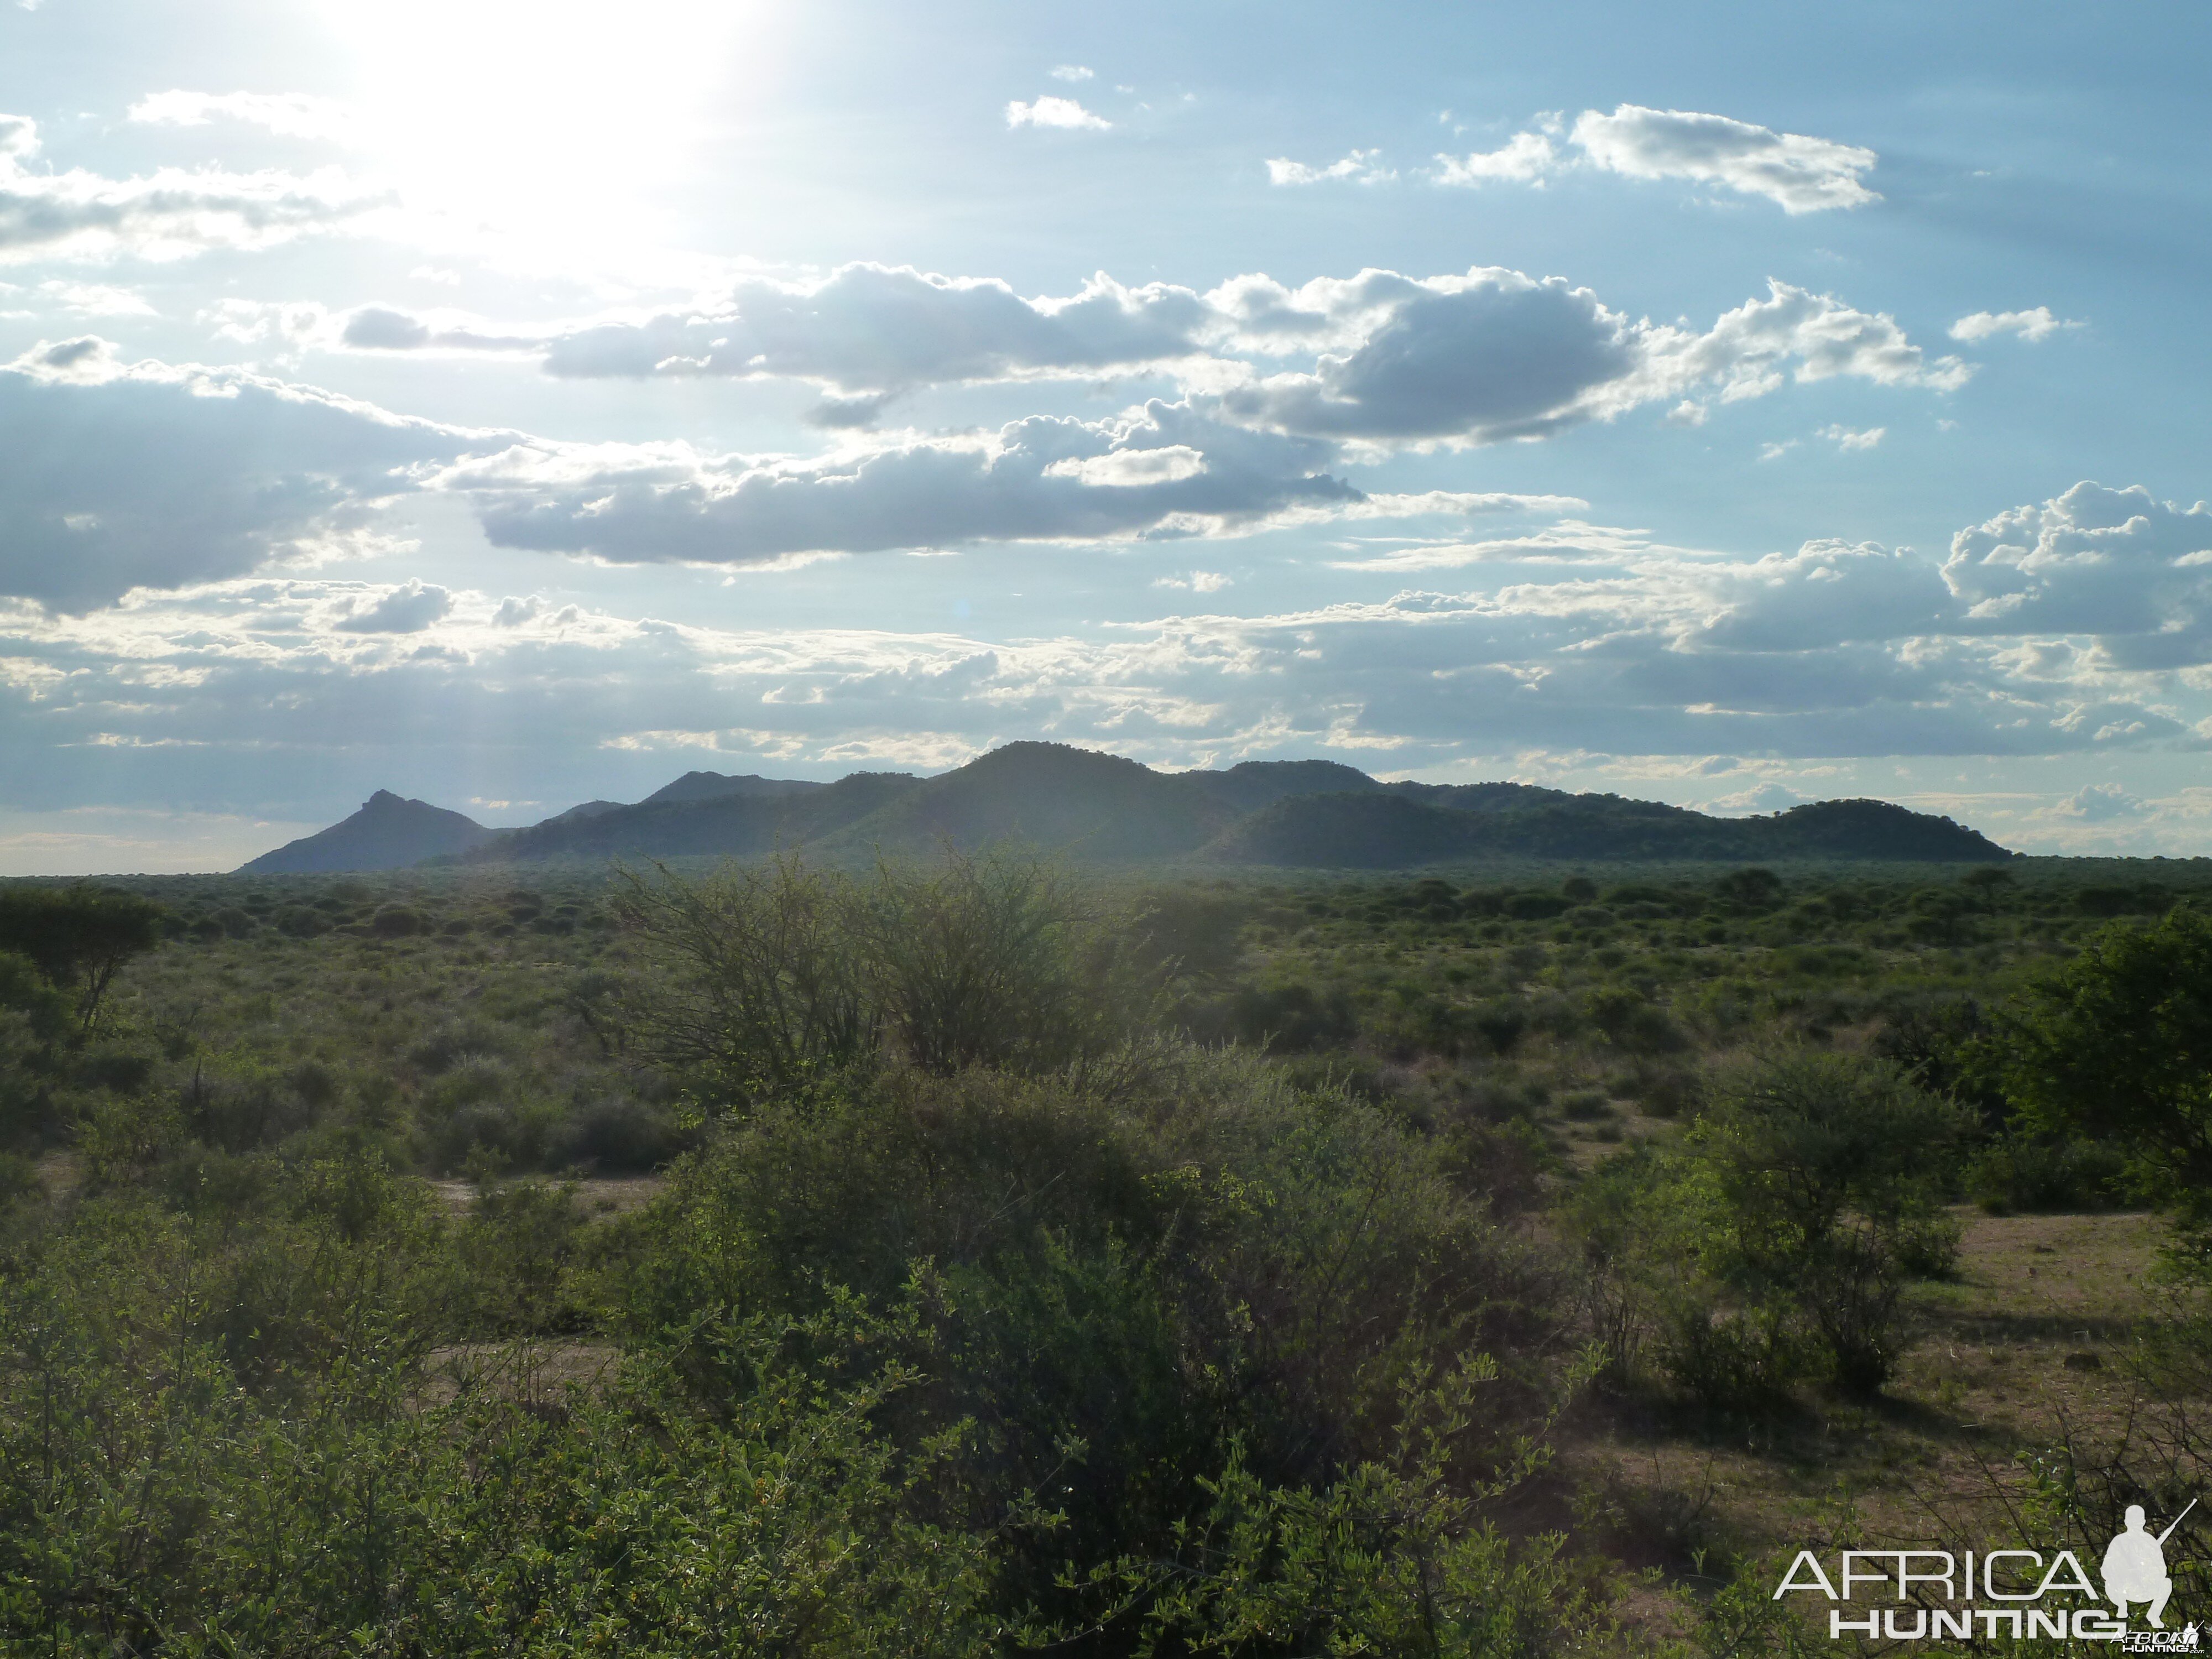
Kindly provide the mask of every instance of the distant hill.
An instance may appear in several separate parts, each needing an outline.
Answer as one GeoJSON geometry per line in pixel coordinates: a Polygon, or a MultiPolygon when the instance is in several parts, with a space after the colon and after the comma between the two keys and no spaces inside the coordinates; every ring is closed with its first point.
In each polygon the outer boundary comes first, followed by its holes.
{"type": "Polygon", "coordinates": [[[969,848],[1011,838],[1104,861],[1176,858],[1194,852],[1236,821],[1239,809],[1212,796],[1201,774],[1165,774],[1123,758],[1053,744],[1018,741],[987,753],[965,766],[924,782],[831,838],[829,848],[922,853],[946,842],[969,848]]]}
{"type": "Polygon", "coordinates": [[[1249,812],[1287,797],[1358,791],[1374,791],[1389,787],[1348,765],[1329,760],[1242,763],[1223,772],[1197,771],[1181,774],[1211,798],[1240,812],[1249,812]]]}
{"type": "Polygon", "coordinates": [[[623,804],[603,799],[597,799],[580,804],[542,822],[547,823],[556,823],[577,821],[598,816],[605,812],[623,810],[623,804]]]}
{"type": "Polygon", "coordinates": [[[1584,860],[1755,860],[1809,858],[1947,862],[2005,860],[2014,855],[1969,828],[1881,801],[1847,800],[1805,805],[1768,817],[1721,818],[1681,808],[1611,796],[1531,791],[1554,799],[1468,811],[1380,791],[1284,799],[1243,819],[1203,851],[1208,859],[1233,863],[1315,867],[1394,868],[1504,855],[1584,860]]]}
{"type": "Polygon", "coordinates": [[[1995,862],[2014,855],[1954,821],[1875,800],[1822,801],[1763,817],[1723,818],[1665,804],[1506,782],[1455,785],[1380,781],[1337,762],[1248,762],[1221,771],[1160,772],[1128,759],[1056,744],[1019,741],[927,781],[897,773],[857,773],[828,784],[694,771],[632,806],[593,800],[526,829],[489,832],[465,817],[380,793],[354,818],[245,866],[246,872],[390,868],[432,856],[445,863],[755,855],[805,846],[832,858],[927,852],[945,843],[968,849],[1011,839],[1091,861],[1194,860],[1254,866],[1382,869],[1510,856],[1586,861],[1814,859],[1995,862]]]}
{"type": "Polygon", "coordinates": [[[406,867],[428,858],[463,853],[493,838],[494,833],[463,814],[379,790],[353,815],[334,825],[258,857],[240,867],[240,874],[295,873],[382,870],[406,867]]]}
{"type": "MultiPolygon", "coordinates": [[[[613,805],[578,817],[575,810],[529,828],[507,831],[465,850],[459,860],[471,863],[571,858],[605,860],[612,857],[664,858],[697,855],[750,856],[811,842],[869,816],[904,793],[921,787],[920,781],[905,774],[857,773],[836,782],[778,793],[744,789],[670,799],[665,789],[634,805],[613,805]]],[[[752,785],[781,781],[738,778],[723,781],[752,785]]]]}
{"type": "Polygon", "coordinates": [[[753,799],[777,799],[820,789],[828,787],[816,781],[769,779],[755,775],[732,775],[694,769],[647,797],[641,805],[664,805],[736,797],[753,799]]]}

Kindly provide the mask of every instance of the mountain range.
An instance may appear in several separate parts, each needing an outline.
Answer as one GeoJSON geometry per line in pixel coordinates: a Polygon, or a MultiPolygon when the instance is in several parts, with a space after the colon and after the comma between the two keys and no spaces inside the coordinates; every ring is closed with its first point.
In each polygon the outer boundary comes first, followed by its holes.
{"type": "Polygon", "coordinates": [[[1244,763],[1221,771],[1158,772],[1135,761],[1050,743],[1008,744],[937,778],[862,771],[828,783],[693,771],[634,805],[592,800],[526,828],[490,830],[463,815],[380,791],[352,817],[245,864],[240,873],[391,869],[419,863],[463,864],[696,855],[750,856],[799,846],[825,855],[923,852],[947,843],[967,848],[1011,838],[1096,861],[1195,860],[1230,865],[1382,869],[1509,856],[1599,860],[1839,859],[1987,863],[2016,855],[1954,821],[1869,799],[1808,803],[1769,816],[1727,819],[1664,804],[1508,782],[1458,785],[1380,781],[1346,764],[1322,760],[1244,763]]]}

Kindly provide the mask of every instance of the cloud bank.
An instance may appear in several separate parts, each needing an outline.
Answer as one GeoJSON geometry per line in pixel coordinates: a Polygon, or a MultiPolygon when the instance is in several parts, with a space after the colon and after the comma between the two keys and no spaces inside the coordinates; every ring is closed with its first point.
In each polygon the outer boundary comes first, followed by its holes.
{"type": "Polygon", "coordinates": [[[1540,436],[1661,401],[1741,400],[1802,382],[1847,375],[1891,386],[1953,391],[1972,372],[1956,356],[1930,357],[1890,317],[1780,282],[1699,331],[1615,313],[1588,289],[1498,267],[1422,278],[1378,269],[1290,288],[1261,274],[1240,276],[1206,293],[1163,283],[1129,288],[1101,273],[1073,296],[1025,299],[1004,283],[856,263],[811,283],[747,279],[711,307],[555,330],[541,334],[371,305],[337,322],[337,343],[359,349],[525,352],[563,378],[723,376],[806,380],[829,392],[818,423],[847,428],[868,425],[892,395],[933,385],[1146,373],[1178,377],[1218,419],[1305,435],[1377,443],[1488,442],[1540,436]]]}
{"type": "Polygon", "coordinates": [[[154,261],[173,260],[213,248],[264,249],[307,234],[338,228],[388,204],[389,197],[362,189],[334,168],[304,176],[270,170],[246,173],[163,168],[144,177],[113,180],[78,168],[59,173],[34,172],[27,164],[40,148],[35,123],[23,117],[0,116],[0,264],[53,259],[106,260],[126,257],[154,261]]]}
{"type": "MultiPolygon", "coordinates": [[[[1157,586],[1192,610],[1066,635],[993,642],[939,631],[721,629],[414,580],[373,585],[289,575],[216,583],[84,617],[0,611],[0,745],[336,749],[364,743],[445,750],[462,733],[513,732],[531,753],[696,748],[830,763],[950,764],[1006,736],[1042,732],[1184,764],[1319,750],[1390,766],[1481,763],[1526,754],[1692,757],[1701,775],[1727,777],[1743,811],[1782,799],[1735,757],[2038,757],[2203,748],[2212,730],[2212,692],[2131,653],[2130,642],[2169,639],[2174,617],[2204,613],[2212,512],[2087,483],[1962,531],[1947,566],[1904,550],[1827,539],[1755,558],[1664,546],[1629,532],[1581,526],[1583,556],[1551,562],[1500,552],[1480,586],[1405,588],[1388,599],[1231,614],[1222,574],[1170,564],[1157,586]],[[2040,549],[2052,560],[2042,605],[2080,600],[2054,571],[2093,571],[2092,545],[2169,583],[2160,605],[2089,618],[1981,611],[1982,571],[2014,569],[2040,549]]],[[[2123,789],[2098,787],[2049,810],[2072,823],[2129,816],[2141,803],[2123,789]]]]}
{"type": "Polygon", "coordinates": [[[109,605],[136,587],[171,589],[245,574],[275,559],[302,556],[368,527],[378,504],[416,488],[429,469],[505,439],[395,416],[339,395],[235,370],[124,362],[106,341],[88,337],[38,346],[0,369],[0,426],[10,437],[0,449],[0,592],[70,612],[109,605]]]}
{"type": "MultiPolygon", "coordinates": [[[[1863,181],[1880,161],[1875,150],[1827,139],[1781,131],[1720,115],[1622,103],[1610,113],[1585,110],[1558,143],[1559,129],[1519,131],[1495,150],[1437,156],[1430,180],[1447,186],[1476,186],[1503,182],[1540,186],[1562,172],[1579,168],[1643,180],[1683,179],[1771,201],[1792,216],[1865,206],[1883,199],[1863,181]]],[[[1297,178],[1272,177],[1278,185],[1348,175],[1328,172],[1297,178]]]]}

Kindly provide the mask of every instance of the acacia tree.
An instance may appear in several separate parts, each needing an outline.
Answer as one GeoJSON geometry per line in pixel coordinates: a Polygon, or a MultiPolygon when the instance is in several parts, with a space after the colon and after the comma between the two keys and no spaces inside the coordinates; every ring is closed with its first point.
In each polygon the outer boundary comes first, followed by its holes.
{"type": "Polygon", "coordinates": [[[1020,856],[996,851],[970,855],[949,848],[929,865],[883,862],[854,916],[854,932],[878,1003],[909,1062],[940,1076],[977,1066],[1039,1073],[1097,1059],[1118,1045],[1137,1023],[1135,1012],[1156,979],[1131,961],[1126,936],[1114,927],[1096,898],[1053,868],[1020,856]]]}
{"type": "Polygon", "coordinates": [[[2212,917],[2185,907],[2148,926],[2125,921],[2105,929],[2057,974],[2027,991],[2002,1016],[1978,1054],[2027,1127],[2045,1133],[2079,1135],[2113,1144],[2126,1159],[2125,1177],[2142,1200],[2172,1214],[2201,1247],[2212,1240],[2212,917]]]}
{"type": "Polygon", "coordinates": [[[850,941],[851,892],[844,878],[809,867],[792,854],[756,866],[731,865],[694,884],[659,866],[655,879],[625,870],[612,904],[618,920],[643,939],[658,970],[649,982],[633,986],[624,1012],[658,1060],[697,1079],[720,1103],[746,1108],[817,1077],[874,1057],[881,1026],[850,941]]]}
{"type": "Polygon", "coordinates": [[[1917,1088],[1895,1066],[1850,1054],[1805,1050],[1773,1054],[1721,1081],[1688,1142],[1717,1202],[1709,1246],[1723,1274],[1756,1294],[1792,1301],[1831,1358],[1836,1381],[1849,1393],[1870,1395],[1887,1381],[1897,1358],[1901,1292],[1917,1255],[1948,1251],[1931,1231],[1940,1201],[1941,1152],[1958,1132],[1962,1117],[1954,1107],[1917,1088]]]}
{"type": "Polygon", "coordinates": [[[12,951],[29,960],[52,988],[76,993],[76,1014],[81,1031],[90,1031],[115,972],[127,961],[159,944],[167,908],[155,902],[121,890],[78,885],[64,889],[21,885],[0,890],[0,951],[12,951]]]}

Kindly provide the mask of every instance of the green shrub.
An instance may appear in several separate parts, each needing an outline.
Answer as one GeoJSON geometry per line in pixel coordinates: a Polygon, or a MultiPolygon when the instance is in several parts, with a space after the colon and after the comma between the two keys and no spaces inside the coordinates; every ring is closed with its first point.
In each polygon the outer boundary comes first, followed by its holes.
{"type": "Polygon", "coordinates": [[[2094,1211],[2111,1207],[2125,1186],[2126,1162],[2118,1149],[2087,1139],[2013,1133],[1994,1139],[1970,1158],[1964,1179],[1967,1196],[1991,1214],[2094,1211]]]}

